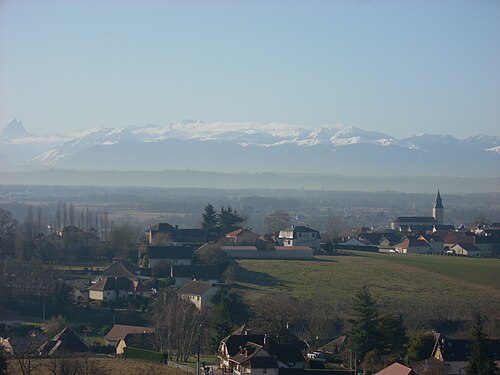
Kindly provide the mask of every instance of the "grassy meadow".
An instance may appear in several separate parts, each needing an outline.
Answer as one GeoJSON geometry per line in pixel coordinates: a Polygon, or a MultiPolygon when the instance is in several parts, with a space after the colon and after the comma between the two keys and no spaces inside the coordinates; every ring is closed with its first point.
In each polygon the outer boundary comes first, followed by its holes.
{"type": "MultiPolygon", "coordinates": [[[[187,372],[182,370],[173,368],[163,364],[156,364],[134,360],[126,359],[118,359],[110,357],[106,358],[93,358],[89,360],[95,363],[98,370],[92,374],[113,375],[135,375],[139,374],[148,375],[190,375],[187,372]]],[[[51,371],[51,364],[53,360],[47,359],[38,359],[33,361],[35,369],[33,372],[34,375],[50,375],[54,372],[51,371]]],[[[9,375],[22,375],[22,373],[17,362],[13,359],[9,365],[9,375]]]]}
{"type": "Polygon", "coordinates": [[[291,297],[324,302],[332,307],[332,312],[342,318],[348,316],[355,292],[363,285],[368,285],[379,305],[386,312],[403,313],[409,327],[439,328],[437,324],[443,321],[464,321],[471,320],[477,311],[487,316],[496,334],[500,337],[500,259],[472,259],[463,257],[385,254],[361,252],[353,252],[337,256],[321,256],[312,261],[256,260],[241,260],[236,262],[234,273],[234,285],[250,303],[263,296],[277,294],[284,294],[291,297]]]}

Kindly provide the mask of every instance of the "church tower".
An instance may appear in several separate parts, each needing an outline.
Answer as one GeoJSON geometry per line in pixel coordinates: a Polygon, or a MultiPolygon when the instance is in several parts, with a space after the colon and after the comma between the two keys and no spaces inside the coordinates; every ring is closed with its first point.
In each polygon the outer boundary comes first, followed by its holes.
{"type": "Polygon", "coordinates": [[[437,224],[443,224],[444,222],[444,208],[442,202],[442,198],[441,198],[439,190],[438,191],[436,199],[435,204],[432,211],[432,215],[437,222],[437,224]]]}

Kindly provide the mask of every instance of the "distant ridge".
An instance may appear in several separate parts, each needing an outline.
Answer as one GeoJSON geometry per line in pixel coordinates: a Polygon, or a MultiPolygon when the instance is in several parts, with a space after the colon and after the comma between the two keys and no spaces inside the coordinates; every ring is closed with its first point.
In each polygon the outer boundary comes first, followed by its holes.
{"type": "MultiPolygon", "coordinates": [[[[26,131],[20,121],[14,119],[2,130],[0,144],[4,160],[9,159],[9,167],[56,168],[87,170],[195,170],[238,173],[243,172],[337,173],[349,175],[367,175],[387,176],[400,175],[419,176],[434,175],[440,176],[495,177],[500,176],[500,137],[481,134],[471,136],[465,139],[458,139],[450,135],[437,135],[425,134],[399,139],[387,134],[353,127],[326,126],[310,129],[284,124],[226,123],[205,123],[201,121],[186,120],[176,124],[135,126],[120,128],[99,127],[69,135],[34,135],[26,131]]],[[[6,168],[7,162],[0,162],[0,167],[6,168]]]]}

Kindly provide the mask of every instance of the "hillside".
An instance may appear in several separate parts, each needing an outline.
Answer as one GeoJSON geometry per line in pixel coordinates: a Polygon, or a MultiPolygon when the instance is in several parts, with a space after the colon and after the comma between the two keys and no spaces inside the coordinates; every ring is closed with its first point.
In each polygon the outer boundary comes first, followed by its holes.
{"type": "Polygon", "coordinates": [[[438,328],[447,322],[471,320],[476,310],[489,317],[491,322],[500,320],[500,259],[470,259],[457,257],[377,254],[357,252],[351,255],[318,257],[315,261],[267,261],[245,260],[238,261],[234,273],[236,287],[240,290],[246,300],[251,302],[264,295],[285,294],[295,298],[320,299],[332,306],[332,313],[342,317],[349,313],[354,294],[360,286],[369,285],[381,308],[390,312],[403,313],[409,327],[417,327],[438,328]]]}

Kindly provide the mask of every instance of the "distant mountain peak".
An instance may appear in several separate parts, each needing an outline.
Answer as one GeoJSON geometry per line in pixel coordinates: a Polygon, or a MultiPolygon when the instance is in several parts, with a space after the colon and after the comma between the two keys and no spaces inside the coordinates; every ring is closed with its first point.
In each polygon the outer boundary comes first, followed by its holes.
{"type": "Polygon", "coordinates": [[[13,119],[6,124],[2,130],[0,134],[1,138],[9,139],[24,138],[33,136],[34,134],[27,131],[24,127],[22,121],[15,119],[13,119]]]}

